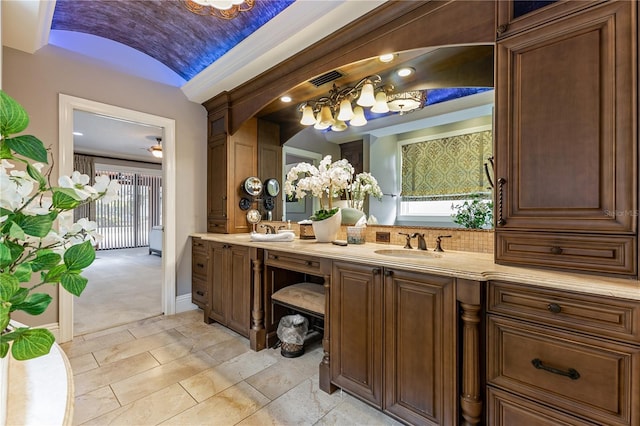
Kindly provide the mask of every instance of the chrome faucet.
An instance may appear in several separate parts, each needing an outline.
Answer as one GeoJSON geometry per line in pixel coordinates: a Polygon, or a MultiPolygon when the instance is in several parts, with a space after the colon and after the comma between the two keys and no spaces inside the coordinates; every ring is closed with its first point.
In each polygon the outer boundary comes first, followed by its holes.
{"type": "Polygon", "coordinates": [[[262,229],[263,228],[266,228],[266,234],[275,234],[276,232],[276,230],[274,226],[273,225],[265,224],[261,224],[262,229]]]}
{"type": "Polygon", "coordinates": [[[424,233],[420,234],[421,233],[414,233],[412,236],[412,238],[417,238],[418,244],[417,250],[427,250],[427,247],[426,242],[424,237],[424,233]]]}
{"type": "Polygon", "coordinates": [[[411,234],[399,232],[399,235],[404,235],[406,238],[406,243],[404,247],[406,249],[412,249],[411,242],[412,235],[411,234]]]}

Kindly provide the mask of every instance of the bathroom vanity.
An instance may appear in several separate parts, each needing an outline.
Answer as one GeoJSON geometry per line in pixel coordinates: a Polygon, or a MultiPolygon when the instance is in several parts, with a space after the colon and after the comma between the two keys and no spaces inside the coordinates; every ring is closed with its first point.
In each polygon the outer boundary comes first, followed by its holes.
{"type": "MultiPolygon", "coordinates": [[[[329,393],[339,387],[394,417],[411,424],[555,424],[562,419],[569,424],[601,424],[632,425],[640,422],[640,289],[634,280],[498,265],[491,254],[447,251],[442,253],[404,249],[394,245],[369,243],[344,247],[297,239],[291,242],[251,242],[248,234],[193,234],[193,244],[211,253],[222,245],[245,248],[244,267],[252,273],[246,276],[244,318],[239,319],[246,325],[252,348],[257,351],[273,344],[280,313],[271,303],[271,294],[281,287],[308,279],[325,286],[324,356],[320,366],[320,387],[329,393]]],[[[205,307],[205,321],[217,320],[209,307],[219,303],[211,289],[205,307]]],[[[207,280],[212,286],[220,272],[209,263],[207,280]]]]}

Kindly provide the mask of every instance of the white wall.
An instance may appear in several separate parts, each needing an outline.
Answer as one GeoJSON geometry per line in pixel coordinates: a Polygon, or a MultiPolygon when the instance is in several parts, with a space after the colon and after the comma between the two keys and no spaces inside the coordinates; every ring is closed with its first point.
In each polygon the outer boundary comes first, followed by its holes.
{"type": "MultiPolygon", "coordinates": [[[[36,135],[51,149],[56,162],[58,151],[58,93],[65,94],[169,118],[176,120],[176,152],[177,186],[176,202],[179,207],[176,228],[176,295],[182,295],[191,292],[191,255],[189,233],[206,231],[206,109],[201,105],[188,101],[179,88],[161,84],[113,71],[94,61],[57,47],[47,45],[32,55],[4,46],[2,65],[3,89],[25,107],[30,117],[30,124],[26,132],[36,135]]],[[[45,314],[37,317],[38,325],[57,321],[57,309],[49,308],[45,314]]],[[[57,168],[53,177],[57,180],[57,168]]]]}

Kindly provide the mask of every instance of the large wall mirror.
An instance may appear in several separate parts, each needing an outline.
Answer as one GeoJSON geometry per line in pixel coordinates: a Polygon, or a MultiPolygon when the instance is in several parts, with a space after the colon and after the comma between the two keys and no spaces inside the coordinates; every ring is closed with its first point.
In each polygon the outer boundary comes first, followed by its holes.
{"type": "MultiPolygon", "coordinates": [[[[388,62],[373,58],[344,66],[294,87],[286,94],[297,100],[289,104],[276,100],[260,111],[259,118],[279,123],[284,155],[283,168],[290,167],[299,159],[294,153],[305,153],[307,161],[329,155],[336,159],[341,157],[341,146],[362,140],[362,167],[377,179],[384,195],[381,200],[371,199],[365,206],[365,213],[374,216],[380,225],[413,225],[439,227],[459,226],[452,219],[452,205],[458,206],[471,199],[492,200],[492,189],[494,50],[493,44],[429,48],[395,53],[388,62]],[[419,108],[398,112],[374,112],[365,106],[364,113],[366,124],[358,126],[355,119],[320,129],[300,124],[305,104],[298,99],[309,100],[308,105],[316,109],[316,121],[324,101],[347,88],[357,88],[351,93],[353,110],[357,108],[356,100],[368,76],[374,82],[374,96],[384,97],[389,107],[397,109],[412,102],[411,97],[421,96],[419,108]],[[409,69],[409,74],[403,77],[397,73],[402,69],[409,69]]],[[[284,201],[284,220],[303,220],[302,206],[284,201]]],[[[333,118],[338,119],[340,104],[336,101],[331,111],[333,118]]]]}

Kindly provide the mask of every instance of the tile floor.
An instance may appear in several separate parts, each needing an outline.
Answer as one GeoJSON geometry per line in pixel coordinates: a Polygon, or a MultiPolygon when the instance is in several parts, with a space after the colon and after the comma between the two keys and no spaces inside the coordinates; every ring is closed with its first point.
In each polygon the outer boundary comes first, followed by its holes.
{"type": "Polygon", "coordinates": [[[322,356],[322,348],[319,342],[310,346],[302,357],[290,359],[281,356],[279,349],[269,349],[258,352],[251,351],[247,339],[217,324],[205,325],[201,309],[170,316],[160,316],[77,337],[73,341],[61,345],[69,359],[74,372],[75,400],[74,425],[306,425],[400,425],[396,421],[347,394],[339,391],[329,395],[318,389],[318,366],[322,356]]]}

